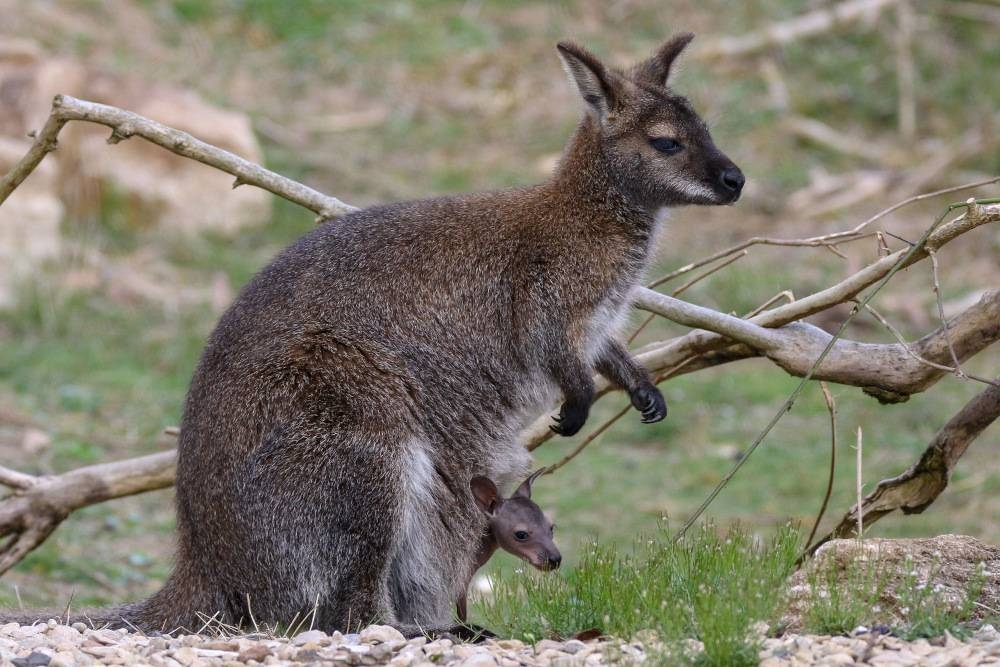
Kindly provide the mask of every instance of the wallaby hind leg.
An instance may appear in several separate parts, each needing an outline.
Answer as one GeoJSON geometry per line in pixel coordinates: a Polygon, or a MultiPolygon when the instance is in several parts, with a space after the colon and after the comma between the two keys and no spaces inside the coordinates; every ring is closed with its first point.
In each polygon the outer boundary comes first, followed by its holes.
{"type": "Polygon", "coordinates": [[[396,624],[388,587],[390,561],[401,520],[400,497],[393,491],[404,470],[398,443],[406,437],[404,431],[385,427],[366,431],[356,427],[345,428],[313,413],[262,446],[256,454],[246,492],[250,499],[243,520],[251,532],[258,597],[276,619],[287,623],[296,613],[301,618],[315,610],[314,625],[325,630],[355,631],[370,623],[396,624]],[[268,517],[269,525],[260,525],[260,517],[268,517]]]}

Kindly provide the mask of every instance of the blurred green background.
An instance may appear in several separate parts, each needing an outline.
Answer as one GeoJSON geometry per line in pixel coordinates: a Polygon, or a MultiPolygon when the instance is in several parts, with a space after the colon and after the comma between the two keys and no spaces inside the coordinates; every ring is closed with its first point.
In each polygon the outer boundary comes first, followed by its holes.
{"type": "MultiPolygon", "coordinates": [[[[662,273],[754,235],[801,237],[841,230],[909,195],[1000,174],[1000,53],[996,40],[1000,11],[994,2],[896,1],[832,30],[750,54],[713,58],[709,50],[720,38],[745,35],[811,11],[853,3],[783,0],[492,2],[415,1],[139,0],[26,3],[2,1],[0,39],[30,38],[48,52],[105,72],[190,89],[217,105],[249,114],[270,167],[356,205],[529,183],[544,179],[581,112],[552,48],[558,39],[576,39],[613,64],[626,65],[644,56],[674,31],[691,30],[699,35],[673,84],[709,121],[717,142],[748,174],[747,194],[735,208],[678,210],[668,224],[654,273],[662,273]],[[821,122],[836,133],[831,143],[804,136],[802,118],[821,122]],[[913,87],[900,75],[912,65],[913,87]]],[[[234,233],[185,234],[168,226],[150,227],[109,188],[92,213],[63,219],[64,259],[39,266],[19,290],[17,304],[0,312],[0,462],[25,472],[48,473],[170,448],[162,428],[178,424],[184,392],[204,341],[232,294],[279,249],[314,225],[311,213],[277,200],[269,222],[234,233]],[[184,299],[124,297],[106,281],[73,280],[74,271],[96,258],[111,265],[158,268],[153,280],[176,292],[216,286],[212,297],[184,299]]],[[[536,483],[536,500],[552,514],[569,565],[587,537],[626,543],[667,516],[675,523],[687,517],[738,458],[797,382],[765,361],[753,360],[677,378],[662,386],[672,409],[666,422],[645,427],[632,412],[559,473],[536,483]]],[[[43,546],[0,580],[0,606],[24,605],[63,605],[74,591],[74,606],[138,598],[156,589],[169,572],[172,550],[172,492],[160,491],[75,513],[43,546]]],[[[818,387],[812,386],[708,511],[721,527],[737,520],[765,536],[790,518],[809,524],[821,502],[829,461],[828,417],[818,387]]],[[[863,427],[865,489],[913,463],[938,428],[982,386],[948,377],[906,403],[883,407],[857,389],[835,386],[841,441],[828,525],[846,510],[854,494],[853,430],[863,427]]],[[[870,239],[845,248],[846,260],[822,249],[756,248],[745,258],[687,291],[685,299],[727,312],[745,313],[786,288],[799,298],[844,277],[877,257],[876,242],[870,239]]],[[[945,495],[922,516],[887,518],[873,528],[877,535],[927,535],[954,531],[1000,540],[1000,466],[995,425],[964,456],[945,495]]],[[[950,307],[997,283],[1000,231],[986,227],[942,251],[942,298],[950,307]]],[[[900,275],[874,302],[911,340],[937,327],[930,266],[923,262],[900,275]]],[[[905,208],[878,226],[904,238],[917,238],[951,196],[905,208]]],[[[889,343],[892,339],[873,319],[860,316],[849,337],[889,343]]],[[[579,440],[558,439],[536,452],[542,464],[562,458],[579,440]]],[[[995,377],[999,355],[989,349],[968,365],[970,371],[995,377]]],[[[643,332],[640,343],[684,333],[678,326],[659,321],[643,332]]],[[[593,428],[625,402],[613,394],[602,401],[589,422],[593,428]]],[[[816,321],[835,327],[846,308],[816,321]]],[[[996,186],[971,192],[982,197],[1000,194],[996,186]]],[[[493,566],[514,567],[513,561],[498,557],[493,566]]]]}

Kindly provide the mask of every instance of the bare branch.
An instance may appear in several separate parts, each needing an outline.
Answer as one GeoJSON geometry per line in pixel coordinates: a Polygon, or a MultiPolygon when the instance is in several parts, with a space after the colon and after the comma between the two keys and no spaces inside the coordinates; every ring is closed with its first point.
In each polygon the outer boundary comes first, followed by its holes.
{"type": "Polygon", "coordinates": [[[31,486],[17,488],[12,494],[0,501],[0,574],[4,573],[38,545],[74,510],[108,500],[171,486],[174,482],[177,454],[174,450],[147,456],[80,468],[61,475],[35,478],[31,486]]]}
{"type": "Polygon", "coordinates": [[[922,513],[944,491],[956,463],[973,441],[1000,416],[1000,376],[995,383],[975,397],[938,432],[919,460],[899,476],[883,480],[859,504],[855,504],[834,529],[809,550],[812,554],[819,546],[832,539],[856,536],[859,518],[864,517],[865,525],[869,526],[887,514],[900,509],[904,514],[922,513]]]}
{"type": "Polygon", "coordinates": [[[788,20],[772,24],[761,30],[734,37],[726,37],[711,41],[696,50],[695,56],[704,59],[713,59],[748,55],[817,35],[877,14],[886,8],[896,4],[900,0],[847,0],[788,20]]]}
{"type": "MultiPolygon", "coordinates": [[[[812,542],[828,506],[832,493],[836,461],[837,439],[837,426],[836,422],[837,414],[836,403],[830,391],[826,382],[821,381],[819,384],[828,410],[830,421],[831,443],[830,460],[828,478],[823,500],[807,539],[805,541],[806,548],[803,555],[811,553],[809,546],[812,542]]],[[[798,559],[801,563],[802,557],[798,559]]]]}
{"type": "Polygon", "coordinates": [[[0,205],[4,202],[17,186],[27,177],[46,155],[57,147],[57,135],[68,121],[85,121],[105,125],[113,130],[108,142],[113,144],[134,136],[139,136],[172,152],[216,168],[236,177],[235,187],[241,184],[254,185],[302,206],[318,214],[321,219],[335,218],[358,209],[246,160],[234,154],[201,141],[186,133],[166,126],[131,112],[110,106],[77,99],[66,95],[56,95],[50,116],[27,154],[0,181],[0,205]]]}

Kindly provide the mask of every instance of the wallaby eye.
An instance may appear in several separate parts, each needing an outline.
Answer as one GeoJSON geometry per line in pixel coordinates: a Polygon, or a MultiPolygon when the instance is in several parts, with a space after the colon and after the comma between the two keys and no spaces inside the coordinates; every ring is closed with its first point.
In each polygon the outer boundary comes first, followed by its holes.
{"type": "Polygon", "coordinates": [[[658,151],[668,155],[672,155],[678,153],[683,149],[683,145],[679,142],[673,139],[664,137],[650,139],[651,146],[658,151]]]}
{"type": "Polygon", "coordinates": [[[523,541],[528,539],[529,535],[526,531],[519,530],[514,533],[514,537],[519,541],[523,541]]]}

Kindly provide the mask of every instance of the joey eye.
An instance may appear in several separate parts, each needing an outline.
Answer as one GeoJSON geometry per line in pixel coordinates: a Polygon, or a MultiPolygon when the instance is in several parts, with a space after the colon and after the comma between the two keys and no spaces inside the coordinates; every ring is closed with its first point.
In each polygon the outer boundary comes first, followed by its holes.
{"type": "Polygon", "coordinates": [[[519,530],[514,533],[515,540],[516,539],[519,541],[523,541],[528,539],[529,535],[526,531],[519,530]]]}
{"type": "Polygon", "coordinates": [[[650,145],[658,151],[668,155],[672,155],[678,153],[683,149],[683,145],[679,142],[673,139],[664,137],[650,139],[650,145]]]}

